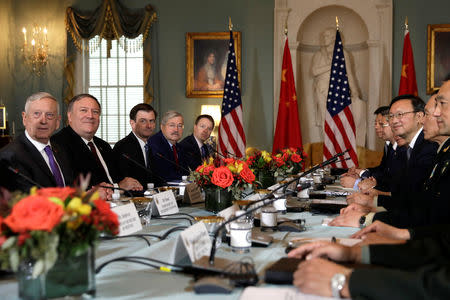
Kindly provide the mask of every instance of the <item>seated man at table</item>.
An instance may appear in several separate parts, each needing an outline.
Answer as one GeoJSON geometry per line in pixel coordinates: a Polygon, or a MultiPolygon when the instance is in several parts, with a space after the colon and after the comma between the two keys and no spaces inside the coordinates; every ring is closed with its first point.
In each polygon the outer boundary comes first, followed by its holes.
{"type": "Polygon", "coordinates": [[[181,180],[182,176],[189,174],[183,149],[179,146],[178,142],[181,138],[183,133],[184,123],[183,116],[178,112],[172,110],[165,113],[162,117],[160,126],[161,130],[150,138],[148,142],[152,152],[151,164],[153,173],[161,177],[165,182],[160,182],[159,185],[163,185],[170,181],[177,181],[181,180]]]}
{"type": "MultiPolygon", "coordinates": [[[[346,209],[334,220],[329,224],[336,226],[357,226],[370,224],[372,220],[380,220],[398,227],[404,227],[418,225],[426,225],[435,223],[439,224],[450,218],[450,193],[448,187],[450,184],[450,177],[448,165],[450,162],[450,151],[448,151],[450,144],[450,112],[446,107],[448,99],[450,99],[450,77],[444,83],[441,89],[436,97],[431,97],[426,107],[426,116],[424,126],[425,138],[440,142],[439,153],[436,155],[432,170],[428,174],[428,178],[420,191],[406,191],[394,194],[392,198],[404,204],[402,207],[393,208],[386,212],[371,213],[367,214],[369,210],[361,206],[353,204],[346,209]]],[[[369,198],[366,203],[359,203],[365,205],[370,204],[372,200],[369,198]]]]}
{"type": "Polygon", "coordinates": [[[155,127],[157,113],[151,105],[144,103],[140,103],[133,107],[129,114],[132,131],[124,138],[116,143],[113,150],[118,158],[119,168],[121,175],[137,179],[144,188],[147,184],[153,182],[150,163],[151,157],[150,147],[147,143],[149,137],[153,134],[155,127]],[[125,154],[129,159],[125,158],[125,154]]]}
{"type": "Polygon", "coordinates": [[[433,238],[422,240],[413,240],[405,243],[390,245],[376,245],[347,247],[336,243],[318,242],[303,245],[289,253],[289,257],[306,258],[306,260],[300,263],[294,275],[293,284],[299,288],[301,292],[337,298],[370,299],[450,299],[450,236],[448,232],[449,224],[446,229],[433,238]],[[359,267],[354,269],[342,266],[328,260],[327,258],[338,262],[372,264],[384,267],[370,268],[359,267]]]}
{"type": "Polygon", "coordinates": [[[40,92],[32,95],[26,100],[24,113],[22,111],[23,124],[25,128],[25,132],[21,134],[11,143],[0,150],[0,165],[2,177],[2,185],[10,190],[21,190],[28,193],[31,187],[37,184],[44,187],[64,186],[73,184],[73,176],[69,161],[57,143],[50,142],[50,137],[59,126],[61,118],[59,105],[56,99],[50,94],[44,92],[40,92]],[[8,166],[16,171],[14,172],[8,169],[8,166]]]}
{"type": "MultiPolygon", "coordinates": [[[[95,186],[99,185],[106,187],[115,184],[126,190],[143,190],[142,185],[135,179],[121,175],[117,166],[117,159],[113,152],[109,143],[95,136],[98,129],[100,120],[101,108],[99,101],[93,96],[89,94],[81,94],[74,97],[69,101],[67,114],[69,125],[64,128],[53,136],[50,140],[60,145],[69,158],[74,169],[76,175],[81,174],[86,175],[90,172],[91,176],[90,185],[95,186]]],[[[108,188],[102,188],[101,190],[110,199],[112,189],[108,188]]]]}
{"type": "Polygon", "coordinates": [[[209,148],[205,142],[209,139],[214,128],[214,119],[209,115],[199,115],[195,121],[193,133],[185,138],[179,143],[186,155],[188,167],[192,170],[194,170],[200,165],[209,157],[213,154],[213,150],[209,148]]]}

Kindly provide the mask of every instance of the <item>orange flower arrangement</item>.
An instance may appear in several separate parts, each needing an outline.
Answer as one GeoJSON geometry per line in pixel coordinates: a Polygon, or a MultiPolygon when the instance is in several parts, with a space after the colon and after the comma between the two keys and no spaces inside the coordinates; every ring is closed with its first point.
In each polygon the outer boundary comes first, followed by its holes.
{"type": "Polygon", "coordinates": [[[33,276],[36,276],[52,267],[59,255],[75,255],[82,253],[96,241],[102,232],[113,235],[117,235],[119,223],[117,215],[111,211],[108,203],[99,197],[97,192],[83,192],[66,186],[65,188],[44,188],[40,189],[32,188],[30,194],[17,202],[6,215],[0,217],[0,244],[1,248],[0,257],[1,267],[6,268],[10,267],[15,271],[22,260],[27,259],[34,259],[40,267],[33,270],[33,276]]]}
{"type": "Polygon", "coordinates": [[[251,187],[255,180],[255,176],[246,162],[238,159],[227,158],[222,161],[221,160],[222,166],[215,166],[213,159],[206,161],[195,170],[196,171],[191,172],[191,177],[200,187],[205,188],[218,187],[232,191],[235,198],[239,197],[240,192],[244,189],[251,187]]]}

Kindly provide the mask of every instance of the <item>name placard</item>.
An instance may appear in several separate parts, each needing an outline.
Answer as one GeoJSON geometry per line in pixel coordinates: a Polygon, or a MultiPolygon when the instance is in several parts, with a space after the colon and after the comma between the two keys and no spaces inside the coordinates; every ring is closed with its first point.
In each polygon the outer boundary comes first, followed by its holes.
{"type": "Polygon", "coordinates": [[[129,204],[117,206],[111,209],[118,215],[119,225],[119,236],[122,236],[132,234],[142,229],[142,225],[134,204],[130,202],[129,204]]]}
{"type": "Polygon", "coordinates": [[[176,213],[180,212],[174,195],[172,191],[170,190],[169,190],[164,192],[153,195],[153,203],[155,203],[155,206],[160,216],[167,215],[176,213]]]}
{"type": "Polygon", "coordinates": [[[183,243],[192,263],[193,262],[199,259],[203,256],[209,256],[211,250],[212,244],[210,236],[204,223],[203,222],[199,222],[186,229],[180,233],[180,238],[182,239],[183,243]]]}
{"type": "Polygon", "coordinates": [[[195,203],[204,202],[203,197],[202,199],[201,191],[200,187],[196,184],[195,183],[191,183],[186,186],[183,201],[184,203],[188,203],[192,204],[195,203]]]}

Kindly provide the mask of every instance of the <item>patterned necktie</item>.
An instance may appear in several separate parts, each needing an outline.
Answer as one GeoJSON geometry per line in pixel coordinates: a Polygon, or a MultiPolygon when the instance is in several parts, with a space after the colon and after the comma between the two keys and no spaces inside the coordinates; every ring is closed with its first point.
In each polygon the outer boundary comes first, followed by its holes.
{"type": "Polygon", "coordinates": [[[172,145],[172,148],[174,156],[175,161],[177,166],[179,166],[179,161],[177,152],[176,147],[175,145],[172,145]]]}
{"type": "Polygon", "coordinates": [[[201,148],[201,156],[203,160],[207,158],[208,156],[208,150],[206,145],[204,143],[201,148]]]}
{"type": "Polygon", "coordinates": [[[48,157],[49,161],[50,168],[54,177],[55,180],[58,187],[64,187],[64,183],[63,179],[61,175],[61,172],[55,160],[52,149],[51,148],[48,144],[44,149],[44,150],[48,157]]]}
{"type": "Polygon", "coordinates": [[[145,156],[146,166],[148,169],[150,165],[149,160],[149,146],[147,142],[144,147],[145,151],[145,156]]]}

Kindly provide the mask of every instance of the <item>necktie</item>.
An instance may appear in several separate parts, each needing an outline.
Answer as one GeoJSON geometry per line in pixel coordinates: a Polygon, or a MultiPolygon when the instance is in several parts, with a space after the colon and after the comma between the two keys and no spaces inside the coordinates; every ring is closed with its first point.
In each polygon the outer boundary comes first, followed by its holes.
{"type": "Polygon", "coordinates": [[[409,161],[412,151],[412,148],[408,146],[407,151],[406,155],[407,153],[407,160],[409,161]]]}
{"type": "Polygon", "coordinates": [[[144,147],[145,151],[145,155],[146,155],[145,159],[146,163],[146,166],[148,169],[150,165],[149,160],[149,146],[147,142],[144,147]]]}
{"type": "Polygon", "coordinates": [[[61,172],[55,160],[51,147],[48,144],[44,149],[44,150],[48,157],[49,161],[50,168],[55,179],[56,183],[58,187],[62,187],[64,186],[64,182],[61,175],[61,172]]]}
{"type": "Polygon", "coordinates": [[[174,156],[175,162],[177,165],[177,166],[179,165],[179,161],[177,152],[176,147],[175,145],[172,145],[172,148],[174,156]]]}
{"type": "Polygon", "coordinates": [[[204,143],[201,148],[201,155],[203,160],[207,158],[208,154],[208,150],[206,145],[204,143]]]}

